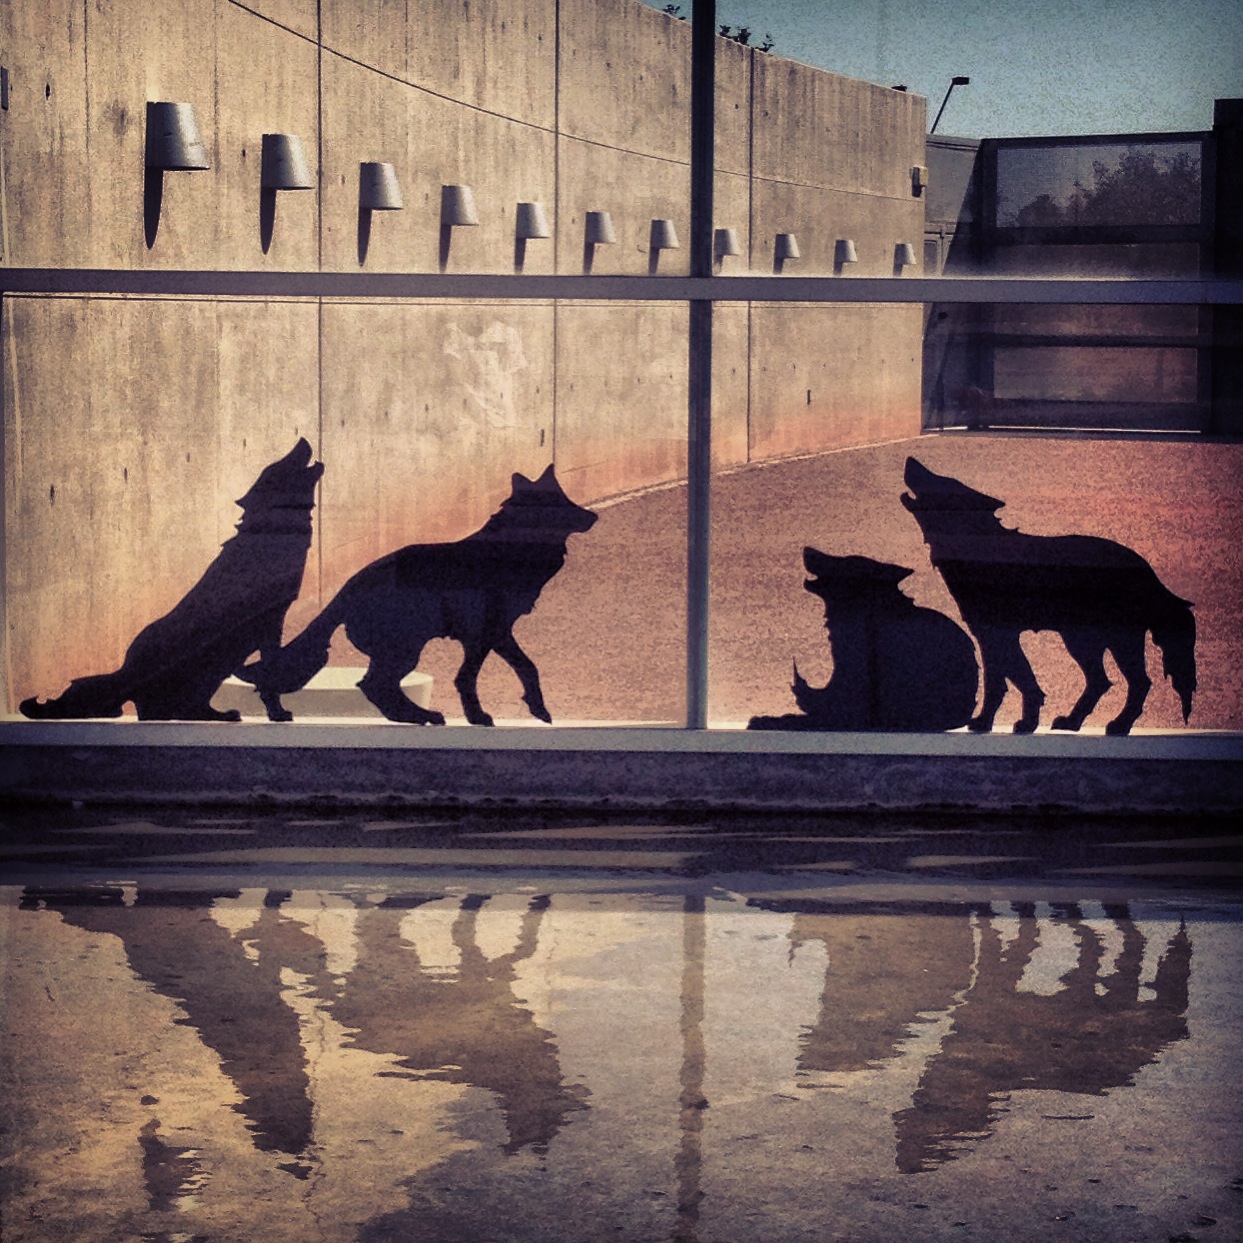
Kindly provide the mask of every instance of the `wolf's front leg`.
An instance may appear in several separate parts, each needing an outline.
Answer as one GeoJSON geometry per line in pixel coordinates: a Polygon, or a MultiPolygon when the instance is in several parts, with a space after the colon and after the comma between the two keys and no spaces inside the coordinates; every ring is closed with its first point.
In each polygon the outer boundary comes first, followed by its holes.
{"type": "Polygon", "coordinates": [[[491,727],[494,723],[493,718],[482,708],[477,691],[477,679],[483,663],[491,649],[485,646],[466,647],[464,661],[453,679],[468,723],[491,727]]]}
{"type": "Polygon", "coordinates": [[[550,724],[552,719],[545,705],[537,668],[511,634],[494,645],[494,649],[511,667],[518,676],[524,691],[524,700],[533,716],[550,724]]]}

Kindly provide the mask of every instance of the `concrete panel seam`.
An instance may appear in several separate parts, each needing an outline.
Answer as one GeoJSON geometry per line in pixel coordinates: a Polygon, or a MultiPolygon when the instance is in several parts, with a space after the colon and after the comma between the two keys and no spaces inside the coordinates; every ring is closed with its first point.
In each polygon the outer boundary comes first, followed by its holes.
{"type": "Polygon", "coordinates": [[[552,127],[502,113],[450,96],[371,65],[321,43],[321,50],[364,70],[437,99],[474,112],[550,135],[555,135],[555,131],[552,127]]]}

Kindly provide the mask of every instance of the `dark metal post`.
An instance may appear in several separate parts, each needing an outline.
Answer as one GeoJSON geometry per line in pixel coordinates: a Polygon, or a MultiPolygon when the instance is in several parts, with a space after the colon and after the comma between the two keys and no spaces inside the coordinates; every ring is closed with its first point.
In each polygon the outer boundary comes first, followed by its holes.
{"type": "MultiPolygon", "coordinates": [[[[707,725],[711,446],[712,301],[696,300],[689,303],[688,378],[687,649],[686,727],[699,730],[707,725]]],[[[690,270],[693,277],[713,276],[713,200],[716,12],[715,0],[693,0],[692,31],[691,182],[690,270]]]]}

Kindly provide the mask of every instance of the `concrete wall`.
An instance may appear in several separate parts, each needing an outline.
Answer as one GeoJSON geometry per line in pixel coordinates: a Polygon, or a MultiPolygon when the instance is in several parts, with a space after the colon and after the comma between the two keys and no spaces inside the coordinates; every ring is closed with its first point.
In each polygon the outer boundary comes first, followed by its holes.
{"type": "MultiPolygon", "coordinates": [[[[673,218],[684,248],[660,254],[659,273],[688,271],[690,27],[634,0],[482,0],[430,0],[400,9],[377,0],[188,0],[34,4],[0,0],[0,59],[10,75],[10,107],[0,114],[0,241],[6,266],[436,272],[512,272],[516,202],[543,201],[555,236],[526,245],[525,272],[581,272],[585,212],[611,211],[619,243],[595,248],[593,272],[646,274],[650,220],[673,218]],[[142,182],[147,101],[190,101],[200,120],[212,169],[164,174],[155,236],[142,182]],[[260,149],[264,132],[297,133],[320,188],[279,193],[269,239],[261,230],[260,149]],[[365,240],[358,215],[358,164],[372,159],[396,165],[406,210],[373,214],[365,240]],[[440,187],[471,184],[481,224],[453,230],[446,257],[439,220],[440,187]]],[[[137,628],[178,601],[233,529],[237,498],[262,466],[306,434],[327,466],[304,594],[291,626],[362,563],[407,541],[457,537],[476,526],[508,491],[510,473],[554,461],[567,492],[584,503],[685,475],[686,308],[683,304],[465,303],[5,297],[0,313],[3,336],[7,634],[10,702],[116,663],[137,628]]],[[[770,272],[776,231],[799,235],[802,274],[831,272],[835,238],[856,240],[859,275],[890,275],[895,243],[920,239],[924,205],[910,193],[909,166],[923,161],[924,100],[719,41],[717,223],[738,229],[745,256],[726,260],[725,272],[770,272]]],[[[919,308],[719,304],[716,311],[716,456],[721,465],[913,434],[919,429],[919,308]]]]}

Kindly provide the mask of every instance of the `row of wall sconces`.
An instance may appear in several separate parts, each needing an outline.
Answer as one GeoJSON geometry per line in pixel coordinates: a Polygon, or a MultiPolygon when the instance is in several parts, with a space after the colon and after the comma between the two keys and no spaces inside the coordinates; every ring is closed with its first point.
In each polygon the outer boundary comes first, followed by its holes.
{"type": "MultiPolygon", "coordinates": [[[[192,104],[151,101],[147,106],[146,157],[148,210],[154,181],[166,171],[202,170],[211,167],[192,104]]],[[[299,137],[291,133],[263,134],[261,156],[261,237],[265,254],[270,246],[277,192],[315,189],[315,182],[299,137]]],[[[362,162],[359,167],[359,263],[364,263],[370,236],[371,213],[405,209],[394,165],[383,162],[362,162]]],[[[453,228],[479,225],[479,217],[470,185],[445,185],[441,187],[441,270],[447,266],[453,228]]],[[[518,202],[515,223],[515,270],[522,271],[527,241],[550,238],[551,230],[541,202],[518,202]]],[[[617,236],[609,211],[585,212],[583,258],[583,272],[591,272],[596,246],[617,243],[617,236]]],[[[649,273],[656,274],[660,252],[681,248],[673,220],[652,219],[649,237],[649,273]]],[[[718,227],[714,232],[713,255],[718,272],[726,257],[742,255],[737,230],[718,227]]],[[[795,234],[781,231],[775,235],[773,271],[780,274],[786,262],[803,257],[795,234]]],[[[853,239],[836,239],[834,251],[834,272],[840,274],[846,266],[859,260],[853,239]]],[[[916,262],[913,246],[908,241],[896,244],[893,261],[894,276],[916,262]]],[[[155,221],[147,220],[148,246],[152,245],[160,205],[156,194],[155,221]]]]}

